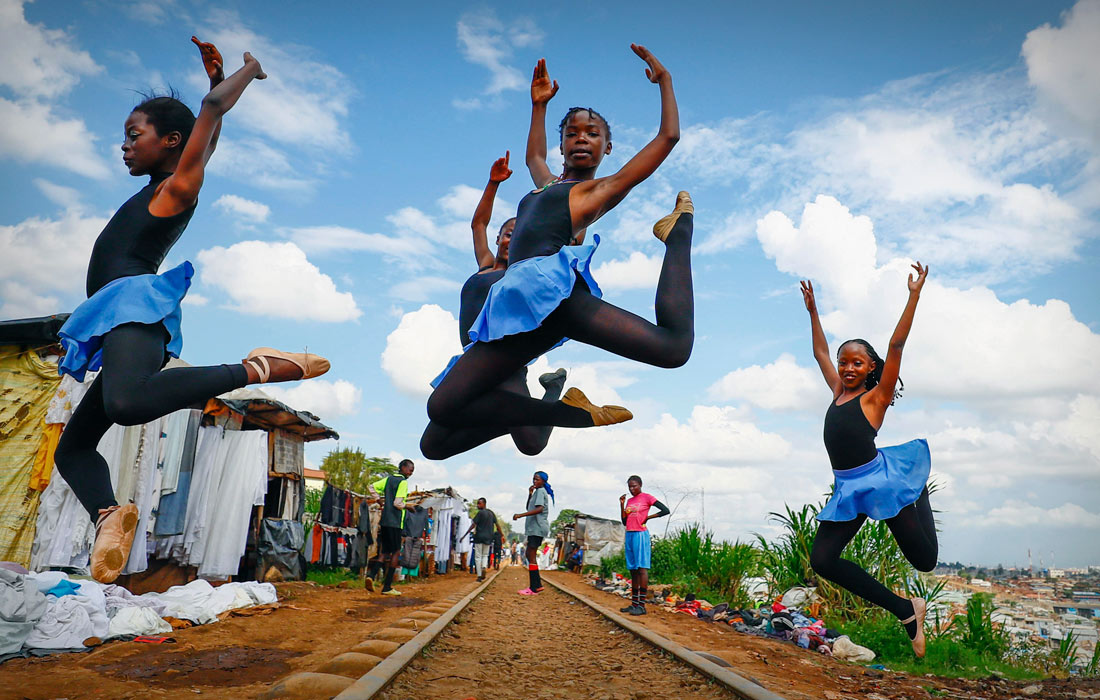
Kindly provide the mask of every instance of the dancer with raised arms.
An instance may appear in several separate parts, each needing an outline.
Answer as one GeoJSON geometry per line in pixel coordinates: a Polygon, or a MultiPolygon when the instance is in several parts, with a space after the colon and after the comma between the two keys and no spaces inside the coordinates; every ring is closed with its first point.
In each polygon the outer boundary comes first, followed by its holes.
{"type": "Polygon", "coordinates": [[[225,79],[220,55],[214,45],[191,39],[199,47],[211,86],[197,117],[174,96],[148,98],[132,110],[125,122],[122,159],[132,176],[149,176],[149,183],[119,208],[94,243],[87,275],[87,299],[72,314],[59,333],[66,353],[58,369],[82,382],[87,371],[101,370],[62,433],[55,457],[59,471],[97,526],[90,566],[93,577],[106,584],[116,579],[126,563],[138,521],[137,506],[117,504],[107,463],[97,451],[97,444],[112,424],[139,425],[250,383],[300,380],[327,372],[330,364],[319,356],[281,352],[267,348],[254,349],[241,363],[204,367],[184,367],[161,371],[170,357],[178,357],[182,347],[180,304],[190,284],[194,269],[188,261],[158,276],[158,268],[194,214],[206,164],[216,147],[222,119],[252,81],[267,78],[258,61],[246,52],[243,67],[225,79]]]}
{"type": "Polygon", "coordinates": [[[917,274],[908,278],[909,298],[891,338],[885,361],[865,339],[848,340],[840,346],[834,367],[819,317],[812,282],[803,281],[800,288],[810,316],[814,355],[833,396],[824,420],[824,441],[834,473],[833,495],[818,515],[819,525],[809,560],[818,574],[895,615],[904,624],[917,657],[924,657],[925,643],[923,628],[926,600],[898,596],[854,563],[840,556],[867,518],[885,521],[907,560],[919,571],[931,571],[936,565],[938,553],[937,534],[927,486],[931,460],[926,440],[920,439],[896,446],[876,448],[875,439],[887,410],[897,399],[901,358],[928,269],[918,262],[913,267],[917,274]]]}
{"type": "Polygon", "coordinates": [[[519,368],[569,338],[656,366],[679,367],[689,359],[694,339],[694,310],[690,263],[693,209],[688,193],[679,193],[674,211],[654,225],[654,234],[667,245],[656,295],[656,324],[601,300],[599,288],[589,270],[599,236],[589,245],[569,245],[578,234],[617,205],[632,188],[650,176],[669,154],[679,138],[678,112],[670,74],[647,48],[632,44],[632,49],[646,64],[646,77],[661,88],[661,122],[657,135],[616,173],[599,179],[595,173],[604,156],[611,152],[610,127],[602,116],[588,108],[571,108],[558,128],[565,167],[561,178],[553,178],[545,162],[545,107],[558,88],[548,77],[544,61],[539,61],[532,82],[532,122],[526,161],[538,189],[525,196],[519,205],[506,274],[494,285],[469,334],[474,343],[455,363],[427,401],[430,420],[449,428],[507,428],[530,425],[584,428],[628,421],[632,414],[621,406],[593,406],[579,389],[569,389],[561,401],[546,402],[501,390],[498,385],[519,368]]]}
{"type": "MultiPolygon", "coordinates": [[[[459,328],[460,346],[464,348],[470,344],[469,331],[482,308],[491,286],[505,274],[509,258],[509,247],[516,217],[509,218],[502,224],[496,237],[496,253],[491,252],[488,243],[488,226],[491,219],[496,194],[500,184],[513,174],[509,166],[510,154],[507,150],[505,156],[496,160],[491,166],[489,178],[471,221],[474,252],[479,270],[468,278],[460,292],[459,328]]],[[[448,428],[430,421],[421,439],[420,448],[426,458],[441,460],[508,433],[520,452],[527,455],[537,455],[546,447],[553,426],[521,426],[510,428],[448,428]]],[[[554,372],[541,374],[539,381],[544,390],[543,401],[556,402],[562,394],[567,372],[560,368],[554,372]]],[[[503,381],[499,389],[530,398],[527,382],[527,367],[523,366],[503,381]]],[[[431,385],[438,385],[461,356],[457,354],[431,385]]]]}

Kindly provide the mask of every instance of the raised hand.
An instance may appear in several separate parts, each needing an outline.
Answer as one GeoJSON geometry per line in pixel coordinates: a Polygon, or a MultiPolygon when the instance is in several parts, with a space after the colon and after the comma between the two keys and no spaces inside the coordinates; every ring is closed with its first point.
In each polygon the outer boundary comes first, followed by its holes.
{"type": "Polygon", "coordinates": [[[191,40],[199,49],[203,64],[210,81],[211,89],[225,79],[222,56],[214,44],[207,42],[201,42],[196,36],[192,36],[191,40]]]}
{"type": "Polygon", "coordinates": [[[808,280],[804,281],[800,281],[801,289],[807,311],[812,313],[816,313],[816,304],[812,282],[808,280]]]}
{"type": "Polygon", "coordinates": [[[909,275],[907,285],[910,292],[919,294],[923,286],[929,271],[929,267],[920,265],[919,260],[916,264],[912,265],[913,269],[917,271],[917,276],[915,280],[912,274],[909,275]]]}
{"type": "Polygon", "coordinates": [[[257,72],[254,79],[261,80],[266,79],[268,76],[262,69],[258,60],[253,57],[250,52],[244,52],[243,58],[245,65],[254,64],[257,72]]]}
{"type": "Polygon", "coordinates": [[[533,104],[547,104],[554,96],[557,92],[559,88],[558,84],[556,80],[551,80],[547,71],[545,59],[539,59],[533,73],[531,88],[531,96],[533,104]]]}
{"type": "Polygon", "coordinates": [[[491,167],[489,181],[498,183],[506,180],[511,176],[512,172],[509,166],[510,151],[506,151],[506,155],[496,160],[491,167]]]}
{"type": "Polygon", "coordinates": [[[657,83],[661,80],[671,77],[667,70],[651,52],[642,45],[635,44],[631,44],[631,48],[635,54],[647,63],[647,67],[645,71],[647,78],[653,83],[657,83]]]}

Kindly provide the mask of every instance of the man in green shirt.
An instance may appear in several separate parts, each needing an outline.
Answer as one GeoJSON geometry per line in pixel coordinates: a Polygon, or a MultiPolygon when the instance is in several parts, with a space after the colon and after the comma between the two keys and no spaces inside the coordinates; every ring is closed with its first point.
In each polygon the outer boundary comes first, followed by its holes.
{"type": "Polygon", "coordinates": [[[399,596],[400,592],[392,588],[393,580],[401,547],[402,531],[406,510],[412,510],[416,506],[406,501],[408,493],[408,478],[414,473],[414,463],[407,458],[399,462],[398,473],[379,480],[369,485],[372,496],[382,501],[382,511],[380,519],[379,544],[380,557],[385,565],[385,576],[381,594],[399,596]]]}

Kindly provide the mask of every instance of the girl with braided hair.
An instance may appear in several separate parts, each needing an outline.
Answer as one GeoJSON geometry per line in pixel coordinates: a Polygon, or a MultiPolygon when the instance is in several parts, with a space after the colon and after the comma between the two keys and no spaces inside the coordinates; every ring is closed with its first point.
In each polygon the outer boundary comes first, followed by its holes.
{"type": "Polygon", "coordinates": [[[927,485],[931,462],[926,440],[920,439],[896,446],[876,448],[875,439],[886,411],[896,398],[901,358],[928,269],[917,262],[908,280],[909,298],[892,336],[885,362],[865,340],[856,339],[843,342],[837,353],[837,364],[834,368],[818,314],[812,282],[800,283],[805,305],[810,315],[814,355],[833,396],[824,421],[824,441],[834,473],[833,494],[818,516],[819,526],[809,559],[816,573],[896,615],[905,627],[917,657],[924,657],[925,641],[923,630],[926,602],[920,598],[905,599],[892,592],[856,564],[839,556],[868,517],[885,521],[907,560],[919,571],[931,571],[937,563],[938,543],[927,485]]]}
{"type": "Polygon", "coordinates": [[[240,363],[201,367],[180,367],[161,371],[170,357],[178,357],[182,346],[180,305],[194,272],[190,261],[157,275],[159,267],[188,224],[196,208],[206,164],[215,151],[223,116],[232,108],[252,81],[267,78],[258,61],[246,52],[243,67],[226,78],[221,55],[213,45],[191,37],[199,49],[211,84],[197,117],[175,96],[150,97],[132,110],[125,122],[121,158],[132,176],[149,176],[149,182],[118,209],[94,243],[86,279],[88,298],[70,316],[58,334],[66,352],[58,371],[83,382],[86,372],[101,369],[60,438],[55,459],[59,471],[97,526],[90,562],[91,575],[103,584],[115,581],[127,561],[139,519],[135,504],[117,504],[107,464],[96,447],[112,424],[139,425],[250,383],[300,380],[322,374],[330,368],[327,359],[257,347],[240,363]]]}
{"type": "Polygon", "coordinates": [[[495,283],[469,333],[472,344],[434,390],[427,407],[430,420],[445,427],[471,430],[471,444],[485,428],[536,425],[582,428],[620,423],[633,417],[624,407],[592,405],[581,391],[571,387],[559,401],[547,402],[502,390],[499,386],[510,374],[569,338],[593,345],[622,356],[661,367],[681,367],[690,356],[694,337],[693,295],[690,262],[693,208],[688,192],[679,193],[674,211],[654,225],[654,233],[667,247],[655,298],[656,324],[604,302],[589,269],[599,236],[589,245],[576,245],[579,234],[623,200],[633,187],[648,178],[665,159],[679,139],[678,111],[669,72],[645,46],[631,45],[635,54],[647,63],[646,77],[661,88],[661,123],[657,135],[615,174],[597,179],[596,169],[611,150],[610,133],[603,117],[588,109],[571,110],[561,128],[560,150],[564,159],[564,172],[555,179],[546,164],[545,121],[546,106],[557,90],[557,83],[549,80],[544,59],[539,61],[532,80],[532,118],[526,162],[537,189],[527,194],[519,204],[506,273],[495,283]]]}

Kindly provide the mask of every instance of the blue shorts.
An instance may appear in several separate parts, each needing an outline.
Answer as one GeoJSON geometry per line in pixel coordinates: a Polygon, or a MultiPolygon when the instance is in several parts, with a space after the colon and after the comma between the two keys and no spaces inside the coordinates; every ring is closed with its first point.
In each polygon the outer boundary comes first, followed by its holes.
{"type": "Polygon", "coordinates": [[[641,531],[627,531],[625,538],[625,553],[627,569],[631,571],[638,569],[649,569],[651,562],[651,545],[650,534],[648,530],[641,531]]]}

